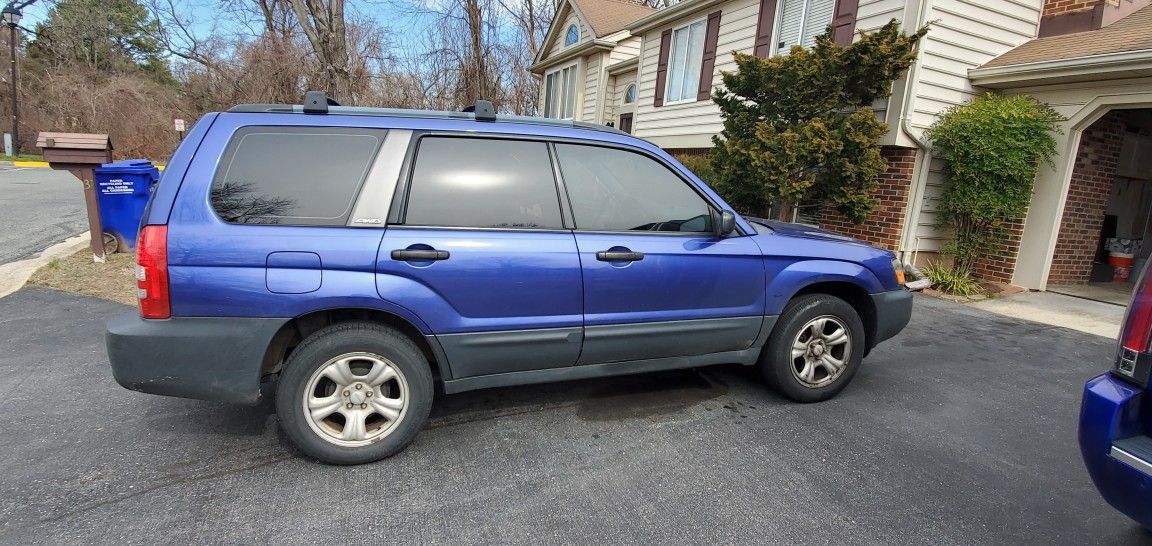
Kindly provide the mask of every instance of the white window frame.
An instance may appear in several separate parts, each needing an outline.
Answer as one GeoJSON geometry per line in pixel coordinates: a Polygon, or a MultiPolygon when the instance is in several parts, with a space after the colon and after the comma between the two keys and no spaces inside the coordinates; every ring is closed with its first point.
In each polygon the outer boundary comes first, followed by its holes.
{"type": "Polygon", "coordinates": [[[543,82],[544,106],[544,117],[553,119],[574,120],[582,105],[581,96],[582,87],[580,77],[579,62],[558,67],[545,73],[543,82]],[[549,78],[555,74],[560,86],[557,97],[558,113],[548,113],[548,99],[549,91],[548,84],[549,78]],[[571,115],[564,117],[564,109],[565,99],[570,95],[572,99],[571,106],[571,115]],[[563,82],[564,72],[570,69],[571,89],[565,89],[563,82]]]}
{"type": "MultiPolygon", "coordinates": [[[[791,45],[781,50],[779,47],[780,39],[779,32],[783,24],[784,6],[784,0],[777,3],[772,34],[772,38],[769,56],[775,56],[781,54],[786,54],[791,49],[791,45]]],[[[818,1],[828,1],[826,0],[803,0],[800,19],[798,26],[798,32],[796,44],[803,44],[803,33],[806,26],[810,3],[818,1]]],[[[828,23],[829,25],[835,18],[835,0],[831,0],[833,3],[833,11],[832,16],[828,23]]]]}
{"type": "MultiPolygon", "coordinates": [[[[702,70],[703,51],[707,46],[705,42],[707,34],[707,16],[700,18],[672,28],[669,44],[670,46],[667,70],[665,80],[664,106],[697,102],[697,93],[694,92],[675,100],[671,98],[671,85],[675,78],[673,77],[675,52],[671,49],[675,46],[675,35],[678,30],[688,29],[688,37],[685,41],[683,57],[685,61],[683,68],[687,76],[688,67],[693,60],[688,58],[691,39],[691,27],[702,22],[701,49],[700,56],[694,61],[702,70]]],[[[693,88],[698,90],[699,80],[699,72],[698,72],[697,83],[693,88]]]]}

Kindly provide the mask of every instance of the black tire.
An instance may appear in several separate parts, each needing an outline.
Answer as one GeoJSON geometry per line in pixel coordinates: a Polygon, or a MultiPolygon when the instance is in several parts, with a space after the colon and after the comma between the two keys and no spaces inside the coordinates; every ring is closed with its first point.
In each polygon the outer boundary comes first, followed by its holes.
{"type": "Polygon", "coordinates": [[[409,445],[427,421],[434,394],[433,380],[429,364],[413,341],[399,332],[383,325],[367,322],[348,322],[325,327],[307,338],[293,351],[285,366],[276,389],[276,410],[282,429],[300,450],[309,456],[329,464],[348,465],[372,462],[394,455],[409,445]],[[407,405],[394,424],[389,425],[390,431],[362,446],[348,447],[327,439],[310,424],[311,418],[304,410],[305,392],[315,373],[333,359],[350,353],[366,353],[386,359],[398,372],[406,384],[407,405]]]}
{"type": "MultiPolygon", "coordinates": [[[[787,398],[802,403],[818,402],[834,397],[850,382],[860,366],[866,349],[866,342],[863,324],[858,314],[852,306],[843,300],[826,294],[807,294],[796,298],[788,303],[780,317],[759,359],[758,366],[766,382],[787,398]],[[818,367],[825,375],[826,384],[815,386],[806,383],[798,377],[806,369],[802,356],[795,360],[792,354],[793,342],[802,339],[802,333],[811,322],[820,318],[835,318],[840,324],[832,323],[832,329],[842,325],[848,336],[848,346],[842,350],[839,360],[845,363],[838,375],[834,376],[825,369],[818,367]]],[[[822,352],[826,350],[821,343],[822,352]]]]}

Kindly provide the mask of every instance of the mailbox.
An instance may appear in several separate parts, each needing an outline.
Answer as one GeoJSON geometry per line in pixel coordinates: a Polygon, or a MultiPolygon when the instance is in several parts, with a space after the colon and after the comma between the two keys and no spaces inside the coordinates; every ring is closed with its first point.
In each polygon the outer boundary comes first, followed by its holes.
{"type": "Polygon", "coordinates": [[[41,148],[43,157],[53,169],[69,171],[82,182],[91,239],[90,245],[95,262],[105,261],[105,249],[101,226],[98,201],[94,180],[94,169],[112,160],[112,144],[107,134],[64,133],[43,132],[38,135],[36,145],[41,148]]]}

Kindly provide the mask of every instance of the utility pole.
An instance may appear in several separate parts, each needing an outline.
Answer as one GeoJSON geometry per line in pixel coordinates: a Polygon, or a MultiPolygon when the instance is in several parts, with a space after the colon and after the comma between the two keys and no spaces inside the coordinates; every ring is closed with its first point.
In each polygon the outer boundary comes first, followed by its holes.
{"type": "Polygon", "coordinates": [[[14,2],[8,4],[0,13],[4,23],[8,25],[10,32],[10,72],[12,115],[13,155],[18,155],[20,143],[19,136],[19,124],[17,72],[16,44],[17,36],[16,30],[22,17],[21,8],[31,2],[19,6],[14,2]]]}

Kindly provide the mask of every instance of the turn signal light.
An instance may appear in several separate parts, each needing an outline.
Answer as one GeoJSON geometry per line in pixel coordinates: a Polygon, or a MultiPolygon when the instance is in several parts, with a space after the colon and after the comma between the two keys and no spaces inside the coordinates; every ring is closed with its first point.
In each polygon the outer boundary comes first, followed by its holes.
{"type": "Polygon", "coordinates": [[[167,225],[149,225],[143,227],[140,233],[137,255],[137,264],[136,273],[139,303],[141,316],[146,319],[167,319],[171,316],[170,306],[169,283],[167,264],[167,225]]]}

